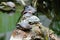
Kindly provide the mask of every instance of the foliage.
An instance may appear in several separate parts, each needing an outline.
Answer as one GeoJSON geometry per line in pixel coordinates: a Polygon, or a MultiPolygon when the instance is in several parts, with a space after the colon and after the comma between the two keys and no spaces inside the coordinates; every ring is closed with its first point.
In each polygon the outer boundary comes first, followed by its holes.
{"type": "Polygon", "coordinates": [[[22,9],[21,11],[22,6],[17,6],[16,9],[17,9],[15,13],[14,14],[10,16],[10,15],[6,13],[0,12],[0,25],[1,29],[0,27],[0,33],[4,33],[10,31],[14,29],[17,21],[21,14],[22,9]]]}
{"type": "Polygon", "coordinates": [[[38,12],[42,12],[42,14],[46,15],[48,18],[49,19],[53,21],[51,22],[49,28],[50,26],[50,29],[54,30],[56,33],[60,35],[60,30],[59,32],[60,28],[60,22],[59,24],[60,20],[60,7],[59,9],[60,5],[59,7],[60,3],[59,5],[60,1],[60,0],[37,0],[37,5],[36,3],[37,10],[38,12]],[[53,26],[54,24],[54,28],[53,26]],[[53,10],[53,11],[52,12],[52,10],[53,10]],[[52,15],[53,15],[53,16],[52,17],[52,15]]]}

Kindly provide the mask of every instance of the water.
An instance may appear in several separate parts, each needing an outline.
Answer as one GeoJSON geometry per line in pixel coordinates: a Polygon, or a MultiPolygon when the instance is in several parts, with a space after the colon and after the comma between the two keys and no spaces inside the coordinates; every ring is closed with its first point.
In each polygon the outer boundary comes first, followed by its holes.
{"type": "Polygon", "coordinates": [[[59,16],[55,17],[57,16],[54,17],[55,14],[52,12],[51,14],[47,15],[48,14],[38,13],[38,17],[40,18],[40,22],[46,27],[48,27],[53,30],[56,34],[60,35],[60,21],[59,16]],[[50,15],[52,16],[49,16],[50,15]]]}

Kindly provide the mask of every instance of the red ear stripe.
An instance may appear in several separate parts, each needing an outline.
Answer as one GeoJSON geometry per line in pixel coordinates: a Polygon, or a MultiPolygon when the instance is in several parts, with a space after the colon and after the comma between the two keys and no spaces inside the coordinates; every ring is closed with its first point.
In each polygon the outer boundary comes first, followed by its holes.
{"type": "Polygon", "coordinates": [[[30,13],[32,13],[32,11],[27,11],[30,13]]]}

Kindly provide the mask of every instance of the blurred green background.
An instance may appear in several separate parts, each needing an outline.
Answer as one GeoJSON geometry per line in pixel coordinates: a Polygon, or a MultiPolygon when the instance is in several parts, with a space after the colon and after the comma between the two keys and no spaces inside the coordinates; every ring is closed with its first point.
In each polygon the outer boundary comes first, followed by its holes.
{"type": "Polygon", "coordinates": [[[14,14],[10,15],[6,13],[4,13],[0,11],[0,40],[9,40],[11,32],[16,28],[16,23],[20,16],[21,16],[21,12],[23,9],[23,7],[18,5],[16,5],[17,7],[16,8],[16,12],[14,14]]]}
{"type": "Polygon", "coordinates": [[[17,9],[16,12],[12,15],[10,16],[9,14],[0,12],[0,33],[2,33],[10,31],[14,29],[17,21],[21,14],[21,11],[20,11],[22,7],[20,6],[19,8],[17,5],[17,9]]]}

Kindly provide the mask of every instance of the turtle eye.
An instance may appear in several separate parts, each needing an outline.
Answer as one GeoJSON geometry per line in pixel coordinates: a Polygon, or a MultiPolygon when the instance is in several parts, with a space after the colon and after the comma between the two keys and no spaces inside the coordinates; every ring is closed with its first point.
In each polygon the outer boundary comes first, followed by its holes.
{"type": "Polygon", "coordinates": [[[35,23],[29,22],[30,25],[33,25],[35,23]]]}
{"type": "Polygon", "coordinates": [[[21,25],[19,24],[17,24],[16,27],[18,29],[20,29],[21,25]]]}
{"type": "Polygon", "coordinates": [[[28,13],[26,12],[22,13],[24,14],[28,13]]]}
{"type": "Polygon", "coordinates": [[[34,24],[38,24],[38,22],[34,22],[34,24]]]}

